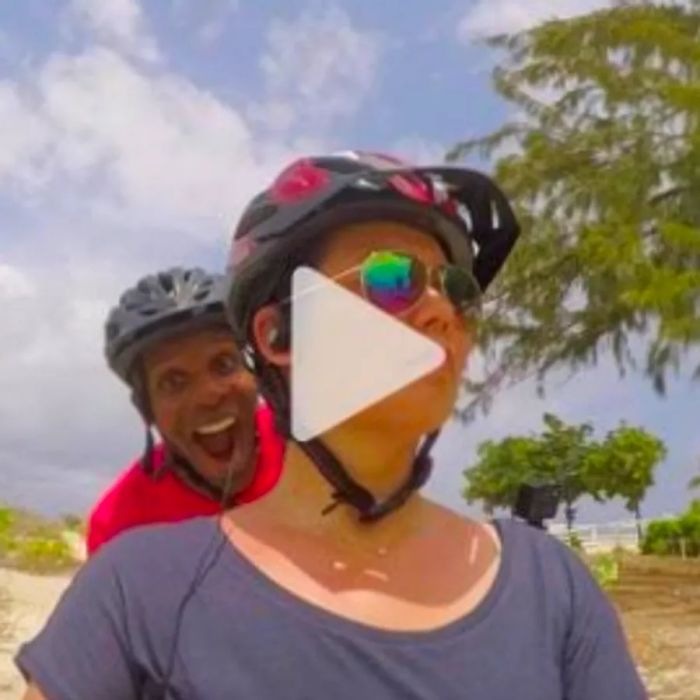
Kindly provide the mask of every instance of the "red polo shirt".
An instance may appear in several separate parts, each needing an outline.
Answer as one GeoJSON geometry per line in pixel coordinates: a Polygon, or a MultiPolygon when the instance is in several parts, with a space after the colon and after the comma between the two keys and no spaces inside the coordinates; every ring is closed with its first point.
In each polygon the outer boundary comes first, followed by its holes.
{"type": "MultiPolygon", "coordinates": [[[[192,517],[217,514],[221,508],[219,501],[194,490],[169,469],[157,478],[148,477],[144,472],[138,459],[120,475],[101,497],[90,514],[88,523],[87,544],[88,555],[92,555],[101,546],[124,530],[141,525],[181,521],[192,517]]],[[[269,408],[263,404],[257,409],[256,422],[259,439],[256,469],[251,483],[236,496],[236,503],[247,503],[262,497],[275,486],[281,473],[284,453],[284,443],[274,430],[274,418],[269,408]]],[[[164,456],[163,445],[158,445],[154,451],[154,465],[157,469],[162,463],[164,456]]]]}

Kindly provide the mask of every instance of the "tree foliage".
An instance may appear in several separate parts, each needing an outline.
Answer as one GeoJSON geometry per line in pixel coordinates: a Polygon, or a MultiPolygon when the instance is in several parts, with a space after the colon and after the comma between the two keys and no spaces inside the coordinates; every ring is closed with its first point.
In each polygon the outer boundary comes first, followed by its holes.
{"type": "Polygon", "coordinates": [[[641,547],[643,554],[672,555],[680,555],[700,557],[700,499],[692,502],[686,512],[677,517],[651,521],[648,527],[641,547]]]}
{"type": "Polygon", "coordinates": [[[591,451],[586,464],[586,482],[589,489],[608,499],[619,497],[624,499],[626,509],[638,515],[640,505],[646,492],[654,484],[654,469],[666,456],[667,452],[664,443],[641,428],[624,425],[609,433],[604,441],[591,451]]]}
{"type": "Polygon", "coordinates": [[[618,497],[624,499],[626,508],[637,515],[646,492],[654,482],[654,470],[667,454],[663,442],[643,429],[622,424],[616,429],[609,432],[603,440],[595,440],[591,424],[568,425],[552,414],[544,414],[545,429],[540,435],[508,437],[499,442],[486,441],[478,447],[476,464],[465,470],[466,486],[463,494],[467,502],[482,501],[487,509],[512,507],[519,487],[524,483],[553,483],[562,486],[562,496],[567,508],[566,515],[571,526],[575,515],[574,505],[581,496],[588,495],[600,502],[618,497]]]}
{"type": "Polygon", "coordinates": [[[521,240],[495,289],[481,339],[492,360],[498,359],[487,387],[506,375],[516,379],[534,374],[542,382],[550,370],[561,365],[572,370],[595,363],[600,350],[611,349],[622,372],[640,365],[629,341],[641,338],[644,358],[641,368],[662,393],[669,370],[678,370],[689,351],[700,346],[700,0],[679,4],[630,2],[573,19],[549,22],[526,32],[490,39],[491,45],[505,51],[506,59],[493,73],[496,91],[516,108],[518,116],[485,137],[456,145],[447,158],[455,161],[475,153],[495,160],[495,176],[515,202],[524,228],[521,240]]]}

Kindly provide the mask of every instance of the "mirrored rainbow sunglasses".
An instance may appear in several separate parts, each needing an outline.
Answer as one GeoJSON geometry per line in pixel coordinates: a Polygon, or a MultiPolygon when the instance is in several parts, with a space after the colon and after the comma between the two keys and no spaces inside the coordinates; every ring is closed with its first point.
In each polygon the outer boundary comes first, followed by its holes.
{"type": "Polygon", "coordinates": [[[370,302],[387,313],[394,315],[401,315],[414,307],[429,288],[436,290],[447,298],[459,313],[469,317],[477,315],[481,309],[482,292],[477,281],[471,272],[459,266],[448,264],[430,267],[412,255],[396,251],[382,250],[370,253],[360,265],[341,274],[341,278],[352,272],[359,272],[363,296],[370,302]]]}

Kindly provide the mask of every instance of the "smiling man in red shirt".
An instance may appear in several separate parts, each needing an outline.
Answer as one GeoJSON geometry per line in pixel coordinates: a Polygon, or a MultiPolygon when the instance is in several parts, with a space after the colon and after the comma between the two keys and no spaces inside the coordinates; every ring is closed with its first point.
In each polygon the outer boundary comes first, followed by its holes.
{"type": "Polygon", "coordinates": [[[212,515],[232,505],[256,500],[273,488],[281,472],[284,444],[275,432],[273,415],[265,404],[258,404],[254,378],[246,369],[225,318],[223,305],[224,277],[199,270],[176,268],[143,278],[123,295],[106,322],[106,355],[110,368],[131,388],[132,400],[147,424],[147,441],[143,456],[126,469],[106,491],[90,513],[87,538],[88,555],[93,555],[101,546],[127,528],[160,522],[172,522],[203,515],[212,515]],[[156,427],[163,442],[153,443],[152,427],[156,427]]]}

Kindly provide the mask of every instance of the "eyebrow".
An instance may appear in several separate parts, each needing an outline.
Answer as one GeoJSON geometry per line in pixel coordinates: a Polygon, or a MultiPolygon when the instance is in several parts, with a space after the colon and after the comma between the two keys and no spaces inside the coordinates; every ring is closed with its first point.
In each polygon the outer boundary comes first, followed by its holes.
{"type": "Polygon", "coordinates": [[[174,365],[165,364],[162,368],[158,367],[153,368],[151,373],[154,381],[157,382],[165,377],[170,374],[188,374],[187,370],[181,367],[174,365]]]}

